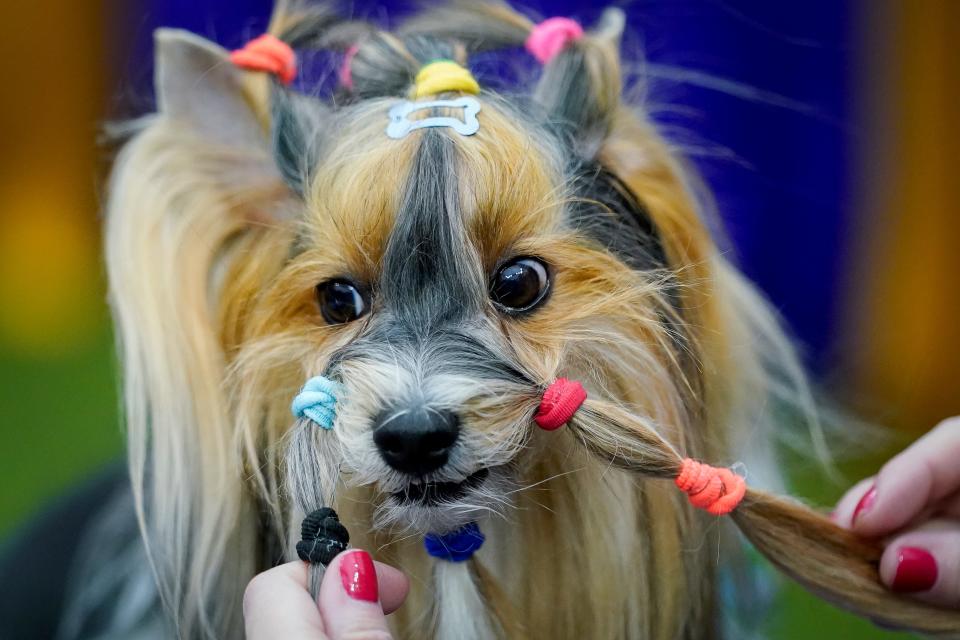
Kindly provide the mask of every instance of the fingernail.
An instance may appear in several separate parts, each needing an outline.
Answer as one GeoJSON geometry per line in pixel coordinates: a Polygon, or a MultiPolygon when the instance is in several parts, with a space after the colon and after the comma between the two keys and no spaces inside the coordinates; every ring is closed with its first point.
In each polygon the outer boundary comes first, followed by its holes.
{"type": "Polygon", "coordinates": [[[896,574],[890,589],[897,592],[910,593],[926,591],[933,587],[937,579],[938,569],[934,557],[926,550],[915,547],[903,547],[898,550],[896,574]]]}
{"type": "Polygon", "coordinates": [[[354,599],[374,602],[378,601],[378,585],[375,567],[371,557],[366,551],[356,550],[347,553],[341,558],[340,567],[340,575],[344,589],[349,597],[354,599]]]}
{"type": "Polygon", "coordinates": [[[862,513],[867,511],[872,507],[876,500],[876,486],[871,486],[869,490],[860,500],[857,504],[853,513],[852,519],[852,523],[856,523],[857,519],[862,513]]]}

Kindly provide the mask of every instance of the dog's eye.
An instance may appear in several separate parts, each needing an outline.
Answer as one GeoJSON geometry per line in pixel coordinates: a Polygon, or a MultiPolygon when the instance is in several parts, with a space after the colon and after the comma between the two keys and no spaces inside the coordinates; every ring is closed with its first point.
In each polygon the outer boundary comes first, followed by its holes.
{"type": "Polygon", "coordinates": [[[334,279],[319,284],[316,288],[316,295],[321,313],[326,321],[330,324],[341,324],[349,322],[362,316],[368,311],[368,303],[357,287],[348,281],[341,279],[334,279]]]}
{"type": "Polygon", "coordinates": [[[515,259],[502,266],[495,275],[491,283],[490,294],[493,301],[503,309],[509,312],[522,312],[531,310],[545,299],[550,284],[549,275],[546,265],[535,258],[525,257],[515,259]]]}

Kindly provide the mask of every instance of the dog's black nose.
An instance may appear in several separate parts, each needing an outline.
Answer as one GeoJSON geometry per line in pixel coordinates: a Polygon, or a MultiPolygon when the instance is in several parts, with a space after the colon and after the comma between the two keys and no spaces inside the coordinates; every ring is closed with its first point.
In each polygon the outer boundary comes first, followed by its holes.
{"type": "Polygon", "coordinates": [[[392,411],[382,413],[374,423],[373,439],[384,460],[394,469],[415,475],[425,475],[440,468],[447,463],[450,451],[458,438],[460,422],[459,417],[451,411],[420,408],[400,412],[392,411]]]}

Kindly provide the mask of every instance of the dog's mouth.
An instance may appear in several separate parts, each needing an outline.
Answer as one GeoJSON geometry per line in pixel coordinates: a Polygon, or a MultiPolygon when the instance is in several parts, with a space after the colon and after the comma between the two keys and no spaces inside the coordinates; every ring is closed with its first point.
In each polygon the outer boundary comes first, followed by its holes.
{"type": "Polygon", "coordinates": [[[424,506],[438,505],[457,501],[464,497],[470,490],[478,487],[485,481],[489,474],[489,469],[482,468],[459,482],[437,482],[411,483],[401,491],[393,493],[393,498],[402,504],[414,504],[424,506]]]}

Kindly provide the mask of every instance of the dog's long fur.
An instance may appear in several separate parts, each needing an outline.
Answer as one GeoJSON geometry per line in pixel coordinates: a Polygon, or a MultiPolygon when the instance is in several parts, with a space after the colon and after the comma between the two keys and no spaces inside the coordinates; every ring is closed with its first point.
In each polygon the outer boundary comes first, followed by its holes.
{"type": "Polygon", "coordinates": [[[412,576],[411,599],[392,619],[399,637],[708,638],[719,636],[717,565],[736,561],[739,546],[711,518],[693,511],[669,483],[643,480],[616,453],[637,450],[629,435],[592,428],[587,420],[570,429],[545,434],[530,426],[538,386],[560,374],[583,380],[593,396],[647,420],[668,450],[720,463],[745,462],[751,485],[778,489],[771,443],[775,412],[788,403],[802,414],[812,406],[797,360],[763,301],[723,257],[708,229],[694,178],[636,105],[622,103],[618,51],[622,14],[609,11],[598,27],[547,65],[531,97],[483,92],[480,131],[472,137],[432,128],[395,141],[384,135],[387,108],[406,95],[418,67],[435,57],[466,59],[466,51],[521,43],[531,24],[503,4],[455,4],[411,21],[399,36],[337,19],[328,7],[280,2],[269,30],[297,46],[342,49],[357,40],[352,91],[326,103],[229,65],[221,48],[181,31],[158,33],[157,112],[122,150],[111,182],[107,217],[107,261],[123,363],[130,464],[142,534],[170,623],[181,637],[241,637],[240,595],[252,575],[291,556],[293,536],[303,510],[334,503],[357,545],[412,576]],[[388,497],[410,480],[382,463],[371,438],[373,417],[416,404],[459,412],[464,430],[449,463],[428,479],[456,481],[481,468],[491,468],[489,480],[458,503],[439,507],[403,506],[388,497]],[[549,300],[525,317],[504,316],[489,302],[490,275],[506,257],[536,255],[549,265],[552,279],[549,300]],[[307,376],[332,373],[344,384],[335,430],[326,434],[289,418],[289,401],[307,376]],[[314,286],[343,275],[371,289],[372,313],[351,324],[328,326],[315,305],[314,286]],[[435,562],[421,550],[422,533],[454,527],[477,518],[488,540],[475,559],[462,566],[435,562]]]}

